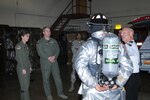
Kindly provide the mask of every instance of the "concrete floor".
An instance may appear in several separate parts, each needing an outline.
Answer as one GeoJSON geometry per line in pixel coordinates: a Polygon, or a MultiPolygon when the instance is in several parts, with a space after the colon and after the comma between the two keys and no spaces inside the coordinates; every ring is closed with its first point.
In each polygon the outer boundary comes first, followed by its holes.
{"type": "MultiPolygon", "coordinates": [[[[0,100],[20,100],[19,88],[20,90],[19,83],[17,77],[16,78],[8,80],[5,80],[5,82],[4,86],[0,87],[0,100]]],[[[46,100],[46,97],[44,93],[42,81],[41,72],[40,70],[34,70],[32,74],[30,88],[30,92],[31,100],[46,100]]],[[[80,84],[80,80],[78,79],[76,82],[75,86],[75,90],[72,92],[68,92],[68,90],[70,86],[70,80],[71,66],[67,66],[68,65],[64,66],[60,66],[60,70],[62,78],[63,85],[64,91],[64,93],[70,98],[67,100],[81,100],[81,96],[77,94],[78,89],[80,84]]],[[[141,78],[141,88],[139,94],[139,100],[150,100],[150,74],[149,74],[146,72],[140,72],[141,78]]],[[[51,76],[51,83],[52,95],[54,99],[55,100],[62,100],[57,95],[57,94],[54,82],[51,76]]]]}

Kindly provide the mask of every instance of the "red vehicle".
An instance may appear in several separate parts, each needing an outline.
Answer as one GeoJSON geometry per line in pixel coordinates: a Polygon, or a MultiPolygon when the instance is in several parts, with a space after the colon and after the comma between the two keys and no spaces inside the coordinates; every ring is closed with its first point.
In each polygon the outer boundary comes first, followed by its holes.
{"type": "Polygon", "coordinates": [[[134,19],[127,24],[132,24],[131,28],[133,28],[135,32],[135,41],[136,41],[139,48],[140,48],[142,44],[150,32],[150,16],[141,16],[143,17],[139,17],[134,19]]]}

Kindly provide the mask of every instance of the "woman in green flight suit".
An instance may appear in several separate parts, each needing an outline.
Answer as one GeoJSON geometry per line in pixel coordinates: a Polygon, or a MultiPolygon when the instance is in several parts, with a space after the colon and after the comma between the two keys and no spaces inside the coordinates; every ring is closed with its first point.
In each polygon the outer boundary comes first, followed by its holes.
{"type": "Polygon", "coordinates": [[[29,51],[28,47],[26,43],[28,42],[30,36],[29,32],[28,32],[24,30],[22,32],[21,30],[20,38],[21,36],[21,41],[18,43],[17,44],[15,47],[16,54],[17,68],[17,73],[20,85],[21,91],[20,90],[21,94],[21,100],[30,100],[29,91],[28,92],[30,82],[30,78],[31,66],[29,58],[29,51]]]}

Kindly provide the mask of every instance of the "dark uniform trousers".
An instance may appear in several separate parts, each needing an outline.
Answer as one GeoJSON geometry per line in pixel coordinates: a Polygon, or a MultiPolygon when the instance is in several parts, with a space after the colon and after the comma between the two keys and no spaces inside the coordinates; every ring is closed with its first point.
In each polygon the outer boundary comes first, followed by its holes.
{"type": "Polygon", "coordinates": [[[140,87],[141,80],[140,82],[140,77],[139,73],[133,73],[127,82],[125,86],[126,92],[126,100],[138,100],[138,94],[140,87]]]}

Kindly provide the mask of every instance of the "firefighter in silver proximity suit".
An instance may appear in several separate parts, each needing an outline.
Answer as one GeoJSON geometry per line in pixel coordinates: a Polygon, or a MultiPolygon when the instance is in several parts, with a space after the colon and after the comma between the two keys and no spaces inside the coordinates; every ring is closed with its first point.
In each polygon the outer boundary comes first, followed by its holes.
{"type": "Polygon", "coordinates": [[[101,61],[101,57],[97,56],[98,55],[102,56],[100,52],[102,48],[102,45],[100,45],[102,40],[108,32],[107,31],[109,24],[108,26],[108,21],[105,16],[101,13],[99,13],[93,15],[90,20],[90,28],[92,33],[91,36],[79,49],[76,56],[74,65],[77,73],[82,82],[80,87],[78,93],[82,95],[82,100],[125,100],[125,91],[123,87],[129,78],[133,70],[132,63],[124,48],[122,44],[120,42],[119,49],[119,69],[118,74],[115,78],[114,81],[115,81],[114,85],[110,87],[107,83],[107,79],[103,74],[98,71],[101,70],[99,66],[103,64],[99,61],[101,61]],[[102,82],[98,80],[101,79],[102,79],[103,83],[100,83],[102,82]],[[101,74],[99,75],[97,79],[97,73],[101,74]],[[99,77],[104,77],[102,78],[99,77]]]}

